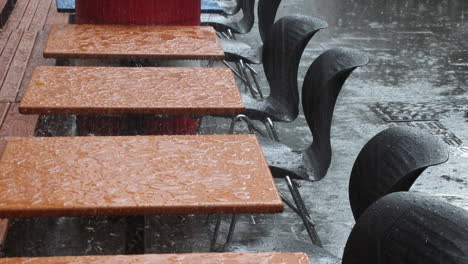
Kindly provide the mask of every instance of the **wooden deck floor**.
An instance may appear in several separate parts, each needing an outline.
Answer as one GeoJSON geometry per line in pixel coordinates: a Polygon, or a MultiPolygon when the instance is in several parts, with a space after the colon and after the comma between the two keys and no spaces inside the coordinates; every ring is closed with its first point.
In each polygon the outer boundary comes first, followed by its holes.
{"type": "MultiPolygon", "coordinates": [[[[68,14],[60,13],[56,12],[55,0],[17,0],[12,12],[3,28],[0,28],[0,153],[3,153],[5,140],[10,137],[24,137],[33,136],[37,122],[38,116],[26,116],[18,113],[18,106],[23,94],[25,88],[31,76],[33,69],[39,65],[54,65],[56,61],[49,59],[44,59],[42,55],[42,51],[44,47],[50,25],[55,24],[63,24],[68,23],[68,14]]],[[[0,245],[2,245],[6,230],[7,220],[0,220],[0,245]]]]}
{"type": "Polygon", "coordinates": [[[51,24],[63,24],[68,22],[68,15],[56,12],[55,1],[51,0],[18,0],[7,22],[0,32],[0,108],[1,112],[0,121],[0,152],[4,150],[2,141],[9,137],[22,136],[32,136],[37,119],[35,116],[22,116],[17,113],[17,105],[21,100],[24,89],[30,79],[33,69],[39,65],[53,65],[55,61],[48,59],[43,59],[42,52],[47,38],[47,34],[51,24]]]}

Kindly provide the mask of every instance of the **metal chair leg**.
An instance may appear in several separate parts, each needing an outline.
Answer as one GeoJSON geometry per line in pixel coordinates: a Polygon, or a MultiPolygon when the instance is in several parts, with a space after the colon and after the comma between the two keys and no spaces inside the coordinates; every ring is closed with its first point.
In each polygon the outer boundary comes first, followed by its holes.
{"type": "Polygon", "coordinates": [[[231,123],[229,131],[229,134],[234,134],[234,132],[235,126],[238,121],[244,121],[247,125],[250,133],[255,133],[255,132],[259,133],[262,137],[267,137],[264,132],[259,129],[248,117],[242,114],[237,116],[236,116],[231,123]]]}
{"type": "Polygon", "coordinates": [[[245,64],[250,71],[251,76],[255,85],[257,93],[258,93],[261,100],[264,100],[264,96],[260,86],[256,77],[256,75],[258,75],[259,74],[247,63],[245,64]]]}
{"type": "Polygon", "coordinates": [[[270,134],[272,139],[278,142],[280,142],[278,134],[275,126],[272,120],[269,117],[264,120],[264,122],[265,126],[270,134]]]}
{"type": "Polygon", "coordinates": [[[223,60],[223,64],[229,68],[246,86],[247,84],[247,80],[245,80],[245,78],[240,74],[242,73],[240,73],[230,65],[227,61],[223,60]]]}
{"type": "Polygon", "coordinates": [[[231,37],[225,32],[220,33],[227,39],[231,39],[231,37]]]}
{"type": "Polygon", "coordinates": [[[231,241],[234,234],[235,228],[237,222],[238,216],[237,214],[233,214],[232,216],[230,225],[229,230],[226,241],[225,245],[229,244],[231,241]]]}
{"type": "Polygon", "coordinates": [[[214,233],[213,231],[213,236],[210,245],[210,251],[214,251],[216,247],[217,239],[218,236],[221,223],[221,215],[217,215],[216,223],[214,233]]]}
{"type": "MultiPolygon", "coordinates": [[[[279,194],[284,203],[290,208],[298,215],[300,216],[300,212],[298,208],[294,205],[294,202],[289,200],[283,193],[279,192],[279,194]]],[[[308,216],[307,217],[307,222],[312,226],[315,228],[315,224],[312,219],[308,216]]]]}
{"type": "Polygon", "coordinates": [[[310,220],[310,216],[304,203],[301,196],[296,184],[293,180],[292,181],[288,175],[285,179],[294,201],[297,207],[299,214],[302,219],[312,243],[320,247],[323,247],[322,243],[318,235],[314,226],[309,224],[308,218],[310,220]]]}
{"type": "Polygon", "coordinates": [[[237,70],[237,71],[244,81],[244,89],[245,87],[244,91],[247,92],[249,91],[249,81],[247,77],[244,73],[243,74],[242,68],[240,64],[240,61],[236,61],[235,63],[237,70]]]}
{"type": "Polygon", "coordinates": [[[241,71],[244,77],[247,81],[247,87],[249,90],[251,94],[254,99],[257,99],[256,93],[258,93],[254,88],[250,82],[250,80],[247,74],[246,68],[244,63],[243,60],[239,60],[241,71]]]}
{"type": "Polygon", "coordinates": [[[231,39],[236,40],[236,37],[234,33],[229,29],[228,28],[228,33],[231,38],[231,39]]]}
{"type": "Polygon", "coordinates": [[[205,224],[206,226],[209,222],[212,215],[211,214],[207,214],[205,220],[205,224]]]}
{"type": "Polygon", "coordinates": [[[214,60],[210,60],[212,59],[208,60],[207,65],[208,69],[209,68],[213,67],[214,63],[214,60]]]}

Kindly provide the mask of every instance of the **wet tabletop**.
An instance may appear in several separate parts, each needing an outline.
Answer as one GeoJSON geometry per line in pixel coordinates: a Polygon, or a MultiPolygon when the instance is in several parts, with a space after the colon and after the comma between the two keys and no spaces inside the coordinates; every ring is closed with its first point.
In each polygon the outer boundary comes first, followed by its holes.
{"type": "Polygon", "coordinates": [[[0,218],[21,217],[44,217],[104,215],[177,214],[238,213],[274,213],[283,211],[283,205],[255,135],[208,135],[206,136],[153,136],[131,137],[71,137],[10,139],[0,162],[0,218]]]}
{"type": "Polygon", "coordinates": [[[235,115],[244,112],[244,106],[232,72],[226,68],[187,68],[183,67],[171,68],[135,67],[129,68],[117,67],[37,67],[34,72],[20,106],[20,112],[24,114],[122,114],[133,113],[187,115],[191,114],[196,115],[216,114],[221,115],[235,115]]]}
{"type": "Polygon", "coordinates": [[[45,264],[62,263],[60,264],[71,263],[110,263],[114,264],[135,263],[147,263],[170,264],[190,264],[194,263],[201,264],[310,264],[308,257],[303,253],[288,253],[266,252],[264,253],[209,253],[187,254],[156,254],[138,255],[96,256],[74,257],[59,257],[37,258],[7,258],[0,259],[0,263],[8,264],[6,263],[32,263],[45,264]]]}
{"type": "Polygon", "coordinates": [[[167,59],[199,59],[222,60],[224,57],[224,53],[213,28],[201,26],[143,26],[121,25],[53,25],[51,29],[46,47],[44,51],[44,57],[61,58],[101,58],[105,57],[122,58],[144,58],[167,59]]]}

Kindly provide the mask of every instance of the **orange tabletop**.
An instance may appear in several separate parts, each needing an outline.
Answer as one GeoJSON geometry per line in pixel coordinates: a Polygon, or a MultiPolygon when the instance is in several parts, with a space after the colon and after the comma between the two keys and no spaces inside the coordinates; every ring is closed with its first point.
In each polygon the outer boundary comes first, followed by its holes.
{"type": "Polygon", "coordinates": [[[224,52],[217,38],[215,31],[212,27],[196,26],[147,26],[125,25],[53,25],[50,31],[48,41],[44,53],[44,57],[49,58],[101,58],[105,57],[120,58],[144,58],[167,59],[200,59],[220,60],[224,59],[224,52]]]}
{"type": "Polygon", "coordinates": [[[130,68],[118,67],[39,67],[34,70],[31,80],[20,104],[20,113],[28,114],[144,114],[203,115],[207,114],[222,115],[235,115],[244,112],[244,105],[232,72],[226,68],[154,68],[146,67],[142,68],[134,67],[130,68]]]}
{"type": "Polygon", "coordinates": [[[203,253],[181,254],[157,254],[114,256],[89,256],[67,257],[22,258],[0,258],[0,264],[34,263],[41,264],[69,264],[73,263],[90,264],[96,263],[105,264],[147,263],[170,264],[310,264],[309,258],[303,253],[288,253],[266,252],[264,253],[203,253]]]}
{"type": "Polygon", "coordinates": [[[257,139],[254,135],[208,135],[202,136],[81,137],[21,138],[9,139],[0,162],[0,218],[23,217],[48,217],[102,215],[182,214],[241,213],[274,213],[283,211],[283,205],[257,139]]]}

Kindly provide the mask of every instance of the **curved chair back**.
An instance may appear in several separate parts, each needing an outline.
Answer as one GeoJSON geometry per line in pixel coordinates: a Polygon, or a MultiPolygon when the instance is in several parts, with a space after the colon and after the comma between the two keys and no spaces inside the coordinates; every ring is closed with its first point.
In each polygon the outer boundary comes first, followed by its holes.
{"type": "Polygon", "coordinates": [[[375,263],[426,264],[443,264],[468,263],[468,211],[439,200],[433,197],[411,192],[396,192],[388,195],[379,200],[367,209],[357,221],[348,239],[343,256],[342,264],[375,263]]]}
{"type": "Polygon", "coordinates": [[[259,32],[263,43],[267,40],[267,35],[271,30],[274,24],[275,19],[277,11],[282,0],[259,0],[258,3],[258,20],[259,32]]]}
{"type": "Polygon", "coordinates": [[[249,33],[253,27],[255,20],[255,0],[239,0],[239,4],[241,11],[242,9],[243,15],[242,19],[238,22],[238,33],[243,34],[249,33]]]}
{"type": "Polygon", "coordinates": [[[297,79],[299,63],[303,52],[307,44],[316,32],[327,27],[327,23],[319,19],[301,15],[293,15],[283,17],[275,23],[263,47],[263,67],[271,90],[270,95],[267,99],[268,103],[274,105],[283,110],[284,116],[280,119],[283,121],[291,121],[295,120],[299,112],[299,95],[297,79]]]}
{"type": "Polygon", "coordinates": [[[320,180],[326,175],[331,161],[332,150],[331,149],[330,134],[332,119],[336,101],[343,85],[351,73],[358,67],[366,65],[369,62],[367,56],[359,52],[349,49],[343,49],[342,48],[329,50],[320,55],[311,65],[305,77],[302,92],[302,103],[306,120],[313,136],[313,142],[310,147],[306,150],[305,154],[314,171],[311,180],[320,180]]]}
{"type": "Polygon", "coordinates": [[[363,148],[359,154],[355,162],[350,176],[349,195],[351,206],[355,219],[359,217],[368,206],[383,196],[392,192],[403,191],[408,191],[414,182],[427,167],[437,165],[446,162],[449,156],[446,145],[430,134],[417,129],[394,127],[385,130],[373,137],[363,148]]]}

